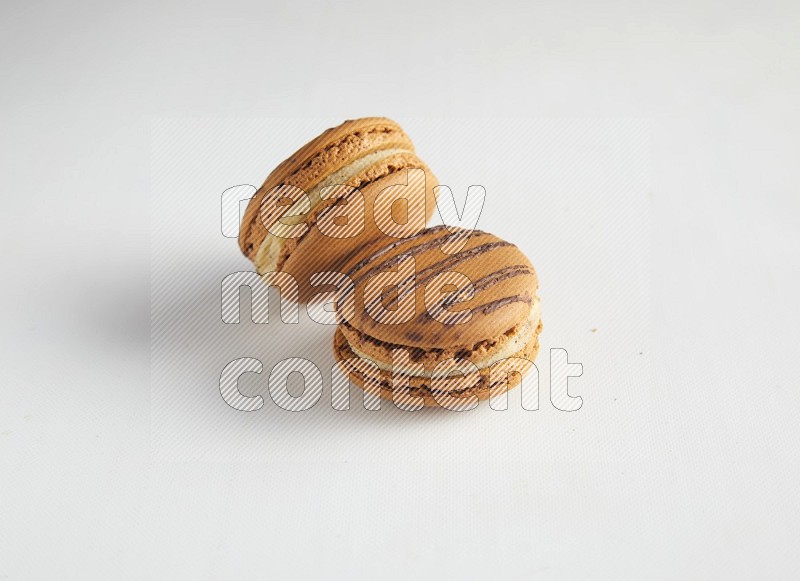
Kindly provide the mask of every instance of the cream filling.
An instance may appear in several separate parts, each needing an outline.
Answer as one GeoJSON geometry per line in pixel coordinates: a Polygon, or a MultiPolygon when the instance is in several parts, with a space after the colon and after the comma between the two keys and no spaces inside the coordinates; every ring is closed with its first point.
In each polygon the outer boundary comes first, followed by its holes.
{"type": "Polygon", "coordinates": [[[351,179],[371,166],[391,156],[402,153],[414,154],[412,150],[393,148],[374,152],[366,155],[354,161],[328,176],[310,190],[306,192],[307,200],[301,196],[286,212],[289,216],[282,218],[268,229],[276,233],[269,232],[257,251],[254,262],[258,273],[276,271],[280,254],[287,241],[289,232],[300,222],[305,218],[304,207],[307,201],[310,205],[309,214],[321,201],[321,191],[326,188],[347,183],[351,179]]]}
{"type": "MultiPolygon", "coordinates": [[[[512,337],[506,343],[500,350],[484,360],[475,363],[476,367],[480,370],[490,367],[499,361],[512,357],[526,346],[533,336],[539,324],[541,316],[541,310],[540,299],[536,297],[531,307],[531,311],[521,329],[512,337]]],[[[393,372],[393,364],[373,359],[359,350],[350,343],[350,348],[358,357],[372,361],[383,371],[393,372]]],[[[398,366],[398,372],[405,375],[428,378],[432,377],[432,372],[425,371],[418,374],[420,364],[415,364],[408,367],[398,366]]]]}

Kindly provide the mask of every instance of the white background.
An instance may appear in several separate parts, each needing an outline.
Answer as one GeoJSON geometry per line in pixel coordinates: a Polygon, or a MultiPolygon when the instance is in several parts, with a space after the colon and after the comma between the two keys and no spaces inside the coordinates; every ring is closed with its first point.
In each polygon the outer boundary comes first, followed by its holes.
{"type": "MultiPolygon", "coordinates": [[[[297,4],[235,3],[74,4],[6,2],[0,17],[4,258],[2,348],[4,387],[0,393],[0,578],[140,578],[373,577],[718,578],[796,578],[800,569],[798,382],[794,362],[800,343],[799,117],[800,9],[792,2],[630,2],[426,4],[297,4]],[[650,118],[651,125],[648,269],[650,316],[638,326],[615,327],[611,312],[626,317],[623,299],[599,309],[603,323],[578,317],[592,288],[576,288],[547,296],[546,332],[584,360],[586,377],[574,381],[585,407],[570,416],[546,409],[531,414],[530,430],[507,431],[468,454],[469,439],[451,442],[458,458],[390,445],[401,457],[366,457],[355,448],[327,456],[305,447],[269,459],[168,461],[151,456],[150,293],[151,124],[154,117],[341,118],[386,114],[411,127],[423,116],[457,124],[457,117],[650,118]],[[652,374],[607,387],[608,374],[590,378],[591,346],[637,328],[653,333],[639,365],[652,374]],[[620,394],[635,405],[609,405],[620,394]]],[[[555,264],[526,245],[542,276],[543,298],[562,281],[596,278],[603,263],[555,264]]],[[[461,189],[481,176],[449,174],[446,150],[417,144],[443,180],[461,189]]],[[[376,448],[375,434],[414,441],[413,425],[396,418],[389,425],[370,424],[368,445],[376,448]]],[[[561,217],[552,198],[531,199],[512,194],[551,229],[561,217]]],[[[470,421],[479,433],[491,416],[463,415],[437,425],[444,441],[470,421]]],[[[251,156],[259,162],[242,181],[260,181],[276,160],[251,156]]],[[[217,204],[217,183],[195,192],[197,205],[217,204]]],[[[612,269],[599,288],[630,288],[612,269]]],[[[515,225],[480,224],[516,240],[515,225]]],[[[478,145],[458,143],[458,153],[475,157],[478,145]]],[[[600,231],[614,228],[611,216],[597,216],[600,231]]],[[[497,173],[473,157],[476,173],[497,173]]],[[[428,434],[441,415],[423,419],[428,434]]]]}

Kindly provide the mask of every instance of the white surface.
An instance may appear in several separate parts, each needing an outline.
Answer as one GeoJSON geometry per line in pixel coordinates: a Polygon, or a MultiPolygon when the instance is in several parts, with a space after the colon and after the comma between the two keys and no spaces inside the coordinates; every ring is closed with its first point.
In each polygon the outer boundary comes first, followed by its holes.
{"type": "MultiPolygon", "coordinates": [[[[135,578],[370,577],[379,572],[387,577],[706,578],[794,578],[799,574],[798,385],[793,361],[799,349],[800,246],[798,176],[800,11],[795,3],[687,2],[648,6],[641,2],[499,4],[452,8],[427,3],[300,6],[226,3],[219,6],[159,2],[153,6],[5,4],[0,21],[3,129],[0,144],[4,184],[3,240],[6,266],[2,347],[6,387],[0,393],[0,578],[135,578]],[[460,459],[431,453],[442,441],[398,457],[366,458],[356,449],[321,455],[328,441],[267,460],[244,462],[167,462],[151,459],[149,342],[150,126],[152,116],[319,117],[341,119],[378,113],[399,119],[514,116],[651,118],[652,175],[649,319],[652,375],[597,389],[610,375],[589,378],[590,344],[616,332],[611,319],[590,336],[580,312],[588,289],[579,287],[543,302],[548,334],[564,343],[587,368],[575,386],[586,403],[572,415],[543,409],[530,415],[532,428],[485,439],[472,458],[454,441],[460,459]],[[609,405],[611,393],[626,394],[635,406],[609,405]]],[[[597,263],[553,264],[530,247],[545,288],[564,278],[603,271],[597,263]]],[[[382,427],[386,438],[414,438],[414,430],[400,419],[385,426],[369,425],[370,446],[382,427]]],[[[446,155],[420,143],[420,150],[441,176],[449,173],[446,155]]],[[[440,430],[444,440],[463,424],[486,419],[468,414],[446,419],[440,430]]],[[[217,182],[195,193],[198,204],[216,201],[221,190],[217,182]]],[[[265,159],[244,178],[257,183],[274,160],[265,159]]],[[[604,307],[603,316],[625,312],[622,300],[604,307]]],[[[502,230],[519,239],[512,220],[502,230]]],[[[598,280],[601,289],[626,281],[598,280]]],[[[343,438],[330,421],[331,439],[343,438]]]]}

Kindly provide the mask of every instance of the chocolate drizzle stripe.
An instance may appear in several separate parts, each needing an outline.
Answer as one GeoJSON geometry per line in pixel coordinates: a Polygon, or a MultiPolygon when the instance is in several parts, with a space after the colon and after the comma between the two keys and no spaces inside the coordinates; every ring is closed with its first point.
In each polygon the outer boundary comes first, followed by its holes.
{"type": "MultiPolygon", "coordinates": [[[[468,250],[462,251],[426,268],[412,276],[412,278],[405,280],[397,286],[401,288],[408,289],[405,293],[398,293],[397,304],[406,296],[425,284],[436,275],[471,259],[486,253],[497,248],[513,246],[510,242],[502,241],[498,241],[480,245],[468,250]]],[[[366,313],[372,312],[382,297],[378,296],[365,306],[366,313]]],[[[402,259],[405,255],[400,255],[394,258],[402,259]]],[[[373,269],[377,270],[380,266],[373,269]]],[[[359,281],[364,279],[362,276],[359,281]]]]}
{"type": "Polygon", "coordinates": [[[426,282],[435,275],[450,269],[452,267],[467,261],[474,257],[479,256],[497,248],[513,246],[512,243],[504,241],[495,241],[497,242],[486,243],[472,248],[468,250],[464,250],[432,265],[422,270],[417,273],[417,286],[426,282]]]}
{"type": "Polygon", "coordinates": [[[517,276],[528,274],[532,274],[534,272],[526,265],[520,264],[518,265],[508,266],[494,272],[474,282],[473,287],[476,292],[478,292],[490,286],[517,276]]]}
{"type": "Polygon", "coordinates": [[[426,242],[413,247],[406,251],[402,251],[397,255],[389,259],[384,264],[377,264],[365,272],[360,274],[358,279],[354,279],[354,284],[360,282],[374,273],[386,267],[394,266],[406,256],[414,256],[440,245],[441,242],[450,235],[445,226],[439,226],[433,228],[424,230],[414,236],[393,242],[376,253],[364,259],[350,269],[350,274],[351,278],[369,263],[373,263],[377,261],[383,256],[395,250],[405,244],[412,244],[416,242],[424,236],[435,235],[445,229],[445,234],[434,238],[426,242]]]}
{"type": "Polygon", "coordinates": [[[530,305],[532,301],[530,294],[526,293],[524,294],[501,298],[473,308],[473,310],[485,314],[490,314],[505,306],[519,302],[523,302],[530,305]]]}
{"type": "MultiPolygon", "coordinates": [[[[532,274],[533,272],[528,266],[520,264],[511,266],[505,267],[479,279],[472,284],[472,288],[476,294],[489,287],[500,283],[515,277],[519,276],[532,274]]],[[[467,289],[463,289],[454,296],[446,299],[441,302],[441,308],[445,309],[460,301],[466,294],[467,289]]],[[[422,319],[429,316],[428,312],[423,312],[419,318],[422,319]]]]}

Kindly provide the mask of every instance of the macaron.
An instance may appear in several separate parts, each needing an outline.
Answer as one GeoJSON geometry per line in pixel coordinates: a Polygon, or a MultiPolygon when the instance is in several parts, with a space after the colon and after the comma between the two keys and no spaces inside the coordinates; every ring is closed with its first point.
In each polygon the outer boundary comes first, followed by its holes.
{"type": "Polygon", "coordinates": [[[421,232],[435,209],[434,188],[439,184],[427,165],[416,155],[412,141],[398,124],[388,119],[378,117],[351,120],[326,131],[302,147],[274,169],[249,203],[242,220],[239,238],[240,250],[254,263],[257,273],[287,272],[298,281],[300,301],[307,301],[318,289],[309,281],[315,273],[338,272],[345,262],[373,243],[386,243],[421,232]]]}
{"type": "Polygon", "coordinates": [[[537,275],[529,259],[515,245],[486,232],[455,229],[438,226],[374,250],[369,257],[348,263],[347,269],[352,285],[339,304],[340,322],[334,335],[334,353],[342,373],[366,390],[411,406],[436,405],[453,409],[462,409],[519,384],[522,376],[531,369],[539,349],[539,337],[542,327],[537,275]]]}

